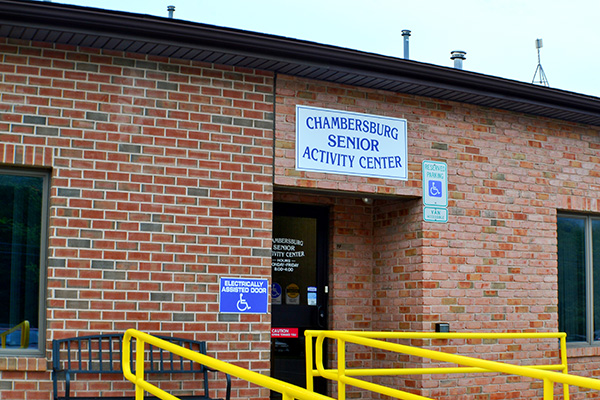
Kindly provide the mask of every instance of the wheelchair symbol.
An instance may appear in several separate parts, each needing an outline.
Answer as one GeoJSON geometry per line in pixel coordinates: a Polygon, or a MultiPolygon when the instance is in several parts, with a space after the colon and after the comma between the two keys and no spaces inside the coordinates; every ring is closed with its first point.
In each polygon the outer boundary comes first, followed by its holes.
{"type": "Polygon", "coordinates": [[[440,181],[433,180],[429,181],[429,192],[430,196],[435,197],[442,197],[442,182],[440,181]]]}
{"type": "Polygon", "coordinates": [[[245,311],[250,310],[251,308],[247,302],[243,297],[243,295],[244,294],[240,293],[240,298],[236,305],[238,310],[242,312],[245,311]]]}
{"type": "Polygon", "coordinates": [[[280,285],[277,283],[273,283],[271,289],[271,297],[274,298],[278,298],[280,297],[282,293],[282,289],[280,285]]]}

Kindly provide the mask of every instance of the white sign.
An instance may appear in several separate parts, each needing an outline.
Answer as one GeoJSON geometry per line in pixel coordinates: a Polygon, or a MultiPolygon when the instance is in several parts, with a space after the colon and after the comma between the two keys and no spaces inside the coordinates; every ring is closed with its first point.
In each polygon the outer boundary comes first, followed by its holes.
{"type": "Polygon", "coordinates": [[[424,207],[423,212],[424,221],[431,222],[448,223],[448,170],[446,162],[428,161],[422,161],[422,178],[423,200],[424,207]]]}
{"type": "Polygon", "coordinates": [[[438,207],[434,207],[424,206],[424,221],[430,222],[434,222],[447,223],[448,221],[448,213],[447,208],[438,207]]]}
{"type": "Polygon", "coordinates": [[[448,195],[447,191],[448,183],[448,173],[447,164],[443,162],[429,161],[422,161],[422,168],[423,200],[424,205],[428,206],[447,207],[448,203],[448,195]]]}
{"type": "Polygon", "coordinates": [[[309,306],[316,306],[317,304],[317,287],[312,287],[312,286],[307,288],[307,302],[309,306]]]}
{"type": "Polygon", "coordinates": [[[408,175],[407,160],[407,121],[402,119],[297,105],[296,110],[296,169],[302,171],[311,171],[402,180],[407,180],[408,175]]]}

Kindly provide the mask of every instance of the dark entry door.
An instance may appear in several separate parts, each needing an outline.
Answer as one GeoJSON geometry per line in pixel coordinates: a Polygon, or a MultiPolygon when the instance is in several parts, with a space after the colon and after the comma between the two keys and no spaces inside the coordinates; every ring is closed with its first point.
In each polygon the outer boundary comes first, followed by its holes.
{"type": "MultiPolygon", "coordinates": [[[[327,329],[327,263],[328,241],[328,208],[293,204],[275,203],[274,210],[272,260],[272,324],[271,353],[272,377],[306,388],[305,365],[305,344],[304,331],[308,329],[327,329]]],[[[318,379],[315,383],[315,391],[325,394],[325,382],[318,379]]]]}

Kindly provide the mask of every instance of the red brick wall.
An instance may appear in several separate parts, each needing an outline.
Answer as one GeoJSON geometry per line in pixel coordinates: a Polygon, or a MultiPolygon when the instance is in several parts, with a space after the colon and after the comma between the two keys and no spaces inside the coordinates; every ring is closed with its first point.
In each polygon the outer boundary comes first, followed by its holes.
{"type": "MultiPolygon", "coordinates": [[[[599,167],[600,129],[467,105],[282,76],[277,76],[277,92],[275,182],[276,186],[328,190],[383,197],[375,202],[374,211],[347,233],[367,248],[361,254],[338,252],[336,240],[331,245],[336,256],[332,261],[334,286],[346,288],[343,297],[333,296],[332,311],[334,325],[373,330],[434,331],[435,322],[448,322],[452,331],[538,331],[557,331],[556,210],[598,212],[600,195],[596,189],[599,167]],[[294,128],[296,104],[361,112],[403,118],[408,121],[409,181],[397,181],[295,171],[294,166],[294,128]],[[449,222],[444,224],[422,222],[422,202],[409,198],[421,195],[421,164],[423,160],[446,161],[449,172],[449,222]],[[346,298],[361,298],[371,287],[372,315],[360,315],[361,321],[348,321],[346,316],[356,314],[344,309],[346,298]],[[372,267],[371,281],[356,282],[368,274],[372,267]],[[385,200],[388,194],[397,195],[396,200],[385,200]],[[344,276],[354,277],[349,285],[344,276]]],[[[400,383],[425,395],[485,399],[513,398],[520,393],[528,395],[539,392],[540,383],[515,384],[513,378],[478,378],[474,388],[466,393],[454,388],[468,381],[450,377],[414,377],[400,383]]],[[[600,352],[593,348],[569,349],[571,369],[582,375],[591,375],[586,365],[596,365],[600,352]]],[[[525,364],[535,362],[556,362],[557,352],[547,350],[544,343],[535,348],[505,356],[525,364]]],[[[338,208],[332,217],[338,226],[352,224],[364,215],[356,208],[352,214],[338,208]]],[[[484,349],[450,345],[449,349],[480,355],[484,349]]],[[[491,345],[489,359],[497,359],[503,350],[491,345]]],[[[364,366],[371,365],[372,357],[365,359],[364,366]]]]}
{"type": "MultiPolygon", "coordinates": [[[[208,341],[209,354],[264,373],[269,370],[270,315],[242,315],[218,314],[218,280],[220,276],[270,277],[270,256],[272,185],[272,77],[269,73],[136,55],[2,40],[0,46],[0,163],[7,166],[49,168],[52,172],[50,210],[47,311],[47,350],[54,338],[135,328],[152,333],[166,333],[208,341]]],[[[45,359],[19,359],[0,357],[0,399],[50,398],[45,359]]],[[[266,396],[265,392],[237,382],[233,397],[266,396]]]]}
{"type": "MultiPolygon", "coordinates": [[[[279,76],[274,111],[272,75],[257,71],[88,49],[4,41],[0,45],[0,162],[4,166],[49,168],[52,172],[48,273],[47,348],[52,338],[95,332],[121,331],[132,326],[151,333],[165,331],[208,341],[210,354],[265,373],[269,368],[269,315],[218,315],[218,276],[270,277],[270,257],[272,182],[279,200],[323,204],[331,206],[330,265],[330,329],[432,331],[436,321],[449,322],[452,331],[557,331],[556,210],[600,212],[599,173],[600,129],[461,104],[279,76]],[[399,181],[294,171],[295,108],[296,103],[404,118],[408,120],[409,180],[399,181]],[[449,220],[446,225],[422,222],[421,161],[446,161],[449,172],[449,220]],[[323,190],[323,195],[298,195],[297,189],[323,190]],[[359,198],[365,195],[377,198],[369,207],[359,198]],[[275,144],[272,138],[273,110],[276,116],[275,144]]],[[[394,379],[393,384],[431,397],[448,398],[500,399],[539,393],[539,382],[517,381],[510,377],[443,377],[394,379]]],[[[50,398],[46,359],[0,357],[0,399],[50,398]]],[[[600,362],[597,348],[569,349],[571,372],[592,376],[600,362]]],[[[407,365],[415,361],[354,348],[349,356],[353,366],[383,365],[389,361],[407,365]]],[[[534,348],[511,347],[520,351],[513,361],[523,363],[557,356],[542,343],[534,348]]],[[[483,347],[424,342],[427,346],[481,355],[483,347]]],[[[266,397],[269,393],[236,382],[235,397],[266,397]]],[[[490,358],[499,357],[509,346],[490,345],[490,358]]],[[[351,397],[368,397],[362,391],[352,390],[351,397]]],[[[584,391],[577,398],[594,396],[584,391]]]]}

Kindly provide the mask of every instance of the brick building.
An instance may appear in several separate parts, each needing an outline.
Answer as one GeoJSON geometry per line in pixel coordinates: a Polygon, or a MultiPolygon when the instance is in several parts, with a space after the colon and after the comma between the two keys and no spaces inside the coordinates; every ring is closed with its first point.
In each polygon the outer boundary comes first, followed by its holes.
{"type": "MultiPolygon", "coordinates": [[[[451,331],[538,332],[565,330],[569,335],[569,362],[572,373],[595,377],[600,361],[596,322],[593,259],[600,204],[600,99],[592,97],[459,70],[290,39],[164,18],[39,2],[0,0],[0,193],[5,210],[0,213],[3,281],[0,327],[5,329],[27,318],[33,326],[29,349],[0,348],[0,399],[50,399],[52,391],[50,366],[52,339],[91,333],[121,332],[128,328],[207,340],[210,354],[256,371],[293,374],[298,362],[282,354],[297,347],[305,329],[433,332],[437,323],[448,323],[451,331]],[[267,279],[274,289],[268,313],[220,312],[222,278],[267,279]],[[433,208],[441,218],[428,214],[422,171],[427,161],[441,163],[447,170],[446,202],[433,208]],[[343,119],[349,128],[320,144],[297,145],[317,128],[338,132],[326,124],[343,119]],[[271,338],[271,328],[288,328],[298,339],[271,338]],[[388,147],[394,131],[400,140],[405,126],[405,143],[388,147]],[[353,156],[363,169],[343,170],[353,156]],[[311,113],[299,124],[300,109],[311,113]]],[[[487,375],[479,378],[414,376],[393,379],[398,388],[437,398],[503,399],[539,396],[540,383],[487,375]]],[[[459,354],[484,353],[493,360],[508,357],[524,365],[558,355],[547,343],[497,344],[488,351],[478,343],[459,346],[459,354]]],[[[386,362],[415,363],[354,348],[352,366],[386,366],[386,362]]],[[[234,398],[268,397],[268,392],[235,381],[234,398]]],[[[82,383],[75,390],[99,393],[128,390],[131,384],[89,388],[82,383]]],[[[573,391],[571,398],[590,398],[596,393],[573,391]]],[[[356,390],[351,396],[365,398],[370,395],[356,390]]]]}

